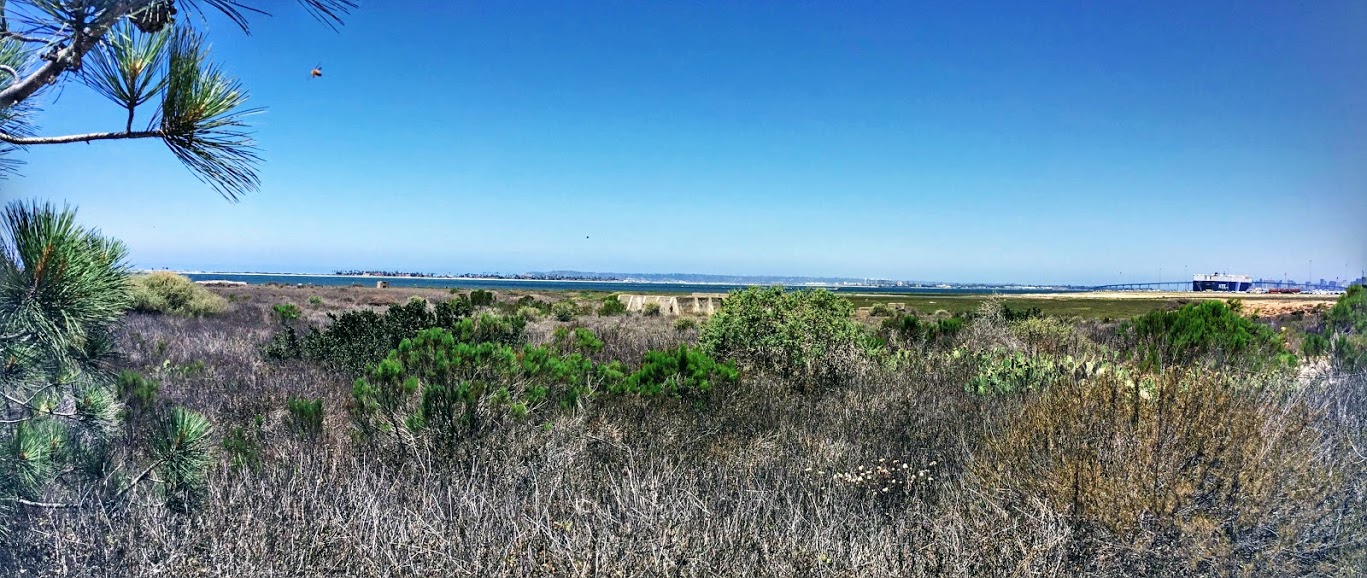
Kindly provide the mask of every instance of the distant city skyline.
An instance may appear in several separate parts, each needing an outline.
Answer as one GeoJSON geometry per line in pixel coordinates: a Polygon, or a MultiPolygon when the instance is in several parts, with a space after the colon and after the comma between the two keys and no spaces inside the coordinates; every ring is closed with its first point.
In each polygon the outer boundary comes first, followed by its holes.
{"type": "MultiPolygon", "coordinates": [[[[541,278],[564,278],[573,279],[596,278],[626,279],[663,278],[679,279],[697,277],[765,280],[767,282],[785,279],[809,281],[860,281],[877,283],[940,284],[965,285],[981,284],[989,285],[1093,286],[1133,284],[1186,283],[1206,273],[1198,272],[1180,279],[1168,278],[1118,280],[1112,282],[1090,283],[1002,281],[966,281],[962,280],[830,275],[714,274],[684,272],[547,270],[543,271],[454,271],[379,269],[353,269],[326,271],[284,271],[260,269],[216,269],[170,268],[143,268],[143,270],[169,269],[194,274],[256,274],[364,276],[385,276],[431,278],[471,278],[531,276],[541,278]]],[[[1345,288],[1354,284],[1367,284],[1367,275],[1355,277],[1300,279],[1293,277],[1248,276],[1256,283],[1285,283],[1290,285],[1336,287],[1345,288]]],[[[1241,274],[1236,272],[1221,272],[1221,274],[1241,274]]]]}
{"type": "MultiPolygon", "coordinates": [[[[80,220],[128,243],[135,266],[214,270],[326,271],[355,268],[522,272],[555,269],[864,277],[962,282],[1104,284],[1188,278],[1196,272],[1228,271],[1266,278],[1357,277],[1367,263],[1367,17],[1367,2],[1153,3],[668,3],[567,5],[563,3],[365,3],[336,34],[294,9],[255,20],[251,38],[209,15],[214,54],[268,112],[251,118],[264,160],[261,192],[230,205],[189,174],[159,142],[110,142],[29,148],[20,176],[0,182],[0,196],[64,201],[80,207],[80,220]],[[411,34],[415,14],[442,25],[443,35],[411,34]],[[320,62],[327,74],[308,77],[320,62]]],[[[122,111],[77,82],[45,95],[40,134],[69,134],[122,127],[122,111]]]]}

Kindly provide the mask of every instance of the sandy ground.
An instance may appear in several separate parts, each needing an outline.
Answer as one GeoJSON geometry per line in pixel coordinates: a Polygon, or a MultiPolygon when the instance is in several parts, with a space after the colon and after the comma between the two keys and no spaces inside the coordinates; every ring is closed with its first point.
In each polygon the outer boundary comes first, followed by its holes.
{"type": "Polygon", "coordinates": [[[1112,299],[1185,300],[1215,300],[1236,299],[1242,302],[1244,310],[1250,313],[1267,316],[1290,314],[1298,311],[1309,312],[1321,308],[1331,307],[1337,300],[1337,296],[1296,294],[1292,295],[1268,294],[1238,294],[1222,293],[1114,291],[1041,294],[1012,296],[1045,299],[1112,299]]]}

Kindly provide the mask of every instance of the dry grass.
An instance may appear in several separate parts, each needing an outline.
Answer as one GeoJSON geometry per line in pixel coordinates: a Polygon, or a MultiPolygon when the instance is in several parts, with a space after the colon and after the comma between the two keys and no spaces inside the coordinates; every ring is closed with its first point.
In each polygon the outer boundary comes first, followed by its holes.
{"type": "MultiPolygon", "coordinates": [[[[1367,378],[1342,376],[1296,388],[1246,387],[1231,377],[1166,375],[1165,396],[1140,401],[1140,420],[1122,396],[1111,402],[1111,382],[1059,384],[1042,392],[981,397],[963,390],[977,368],[938,356],[911,356],[894,371],[852,358],[849,383],[808,391],[755,374],[697,406],[679,400],[602,397],[544,423],[521,423],[467,444],[458,461],[394,461],[352,441],[348,414],[351,379],[301,363],[267,364],[257,350],[273,331],[269,305],[289,300],[305,308],[311,294],[324,298],[314,313],[419,293],[406,290],[327,291],[289,288],[222,290],[236,297],[226,313],[209,319],[132,315],[120,336],[125,364],[163,380],[161,403],[186,405],[211,417],[221,437],[236,429],[259,445],[259,461],[235,466],[232,452],[222,451],[202,510],[183,517],[151,505],[114,512],[31,512],[29,529],[12,535],[0,550],[0,567],[15,575],[126,576],[1088,576],[1297,575],[1353,576],[1363,562],[1367,378]],[[322,398],[327,412],[322,436],[301,436],[289,428],[284,403],[291,397],[322,398]],[[836,476],[895,462],[928,472],[914,484],[852,483],[836,476]]],[[[676,331],[667,319],[581,318],[605,340],[602,359],[634,360],[642,351],[696,340],[696,330],[676,331]]],[[[1086,333],[1041,326],[1025,332],[985,326],[982,330],[1045,355],[1081,347],[1086,333]]],[[[542,320],[528,326],[532,341],[547,340],[557,321],[542,320]]]]}

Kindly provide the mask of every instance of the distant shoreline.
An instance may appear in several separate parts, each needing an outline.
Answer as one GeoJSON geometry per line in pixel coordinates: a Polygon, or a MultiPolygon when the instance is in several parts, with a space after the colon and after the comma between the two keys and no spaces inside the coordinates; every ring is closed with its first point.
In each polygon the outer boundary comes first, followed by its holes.
{"type": "MultiPolygon", "coordinates": [[[[242,272],[208,271],[173,271],[184,276],[189,274],[206,276],[213,275],[249,276],[272,277],[319,277],[365,279],[411,279],[418,280],[471,281],[549,282],[556,283],[572,282],[576,283],[639,284],[711,285],[742,285],[747,283],[742,283],[715,281],[664,281],[617,279],[557,279],[498,277],[410,276],[402,275],[395,276],[375,275],[339,275],[335,274],[242,272]]],[[[866,285],[814,284],[807,283],[803,286],[836,287],[871,287],[866,285]]],[[[770,285],[774,283],[748,283],[755,285],[770,285]]]]}

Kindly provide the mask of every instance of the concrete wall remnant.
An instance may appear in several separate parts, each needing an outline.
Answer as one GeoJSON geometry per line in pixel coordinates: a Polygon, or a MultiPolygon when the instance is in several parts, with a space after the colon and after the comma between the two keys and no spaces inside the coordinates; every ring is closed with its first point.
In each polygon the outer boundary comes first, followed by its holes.
{"type": "Polygon", "coordinates": [[[726,295],[713,293],[695,293],[687,296],[620,294],[616,297],[625,305],[627,310],[633,312],[642,312],[648,303],[658,304],[661,315],[710,315],[715,312],[726,295]]]}

